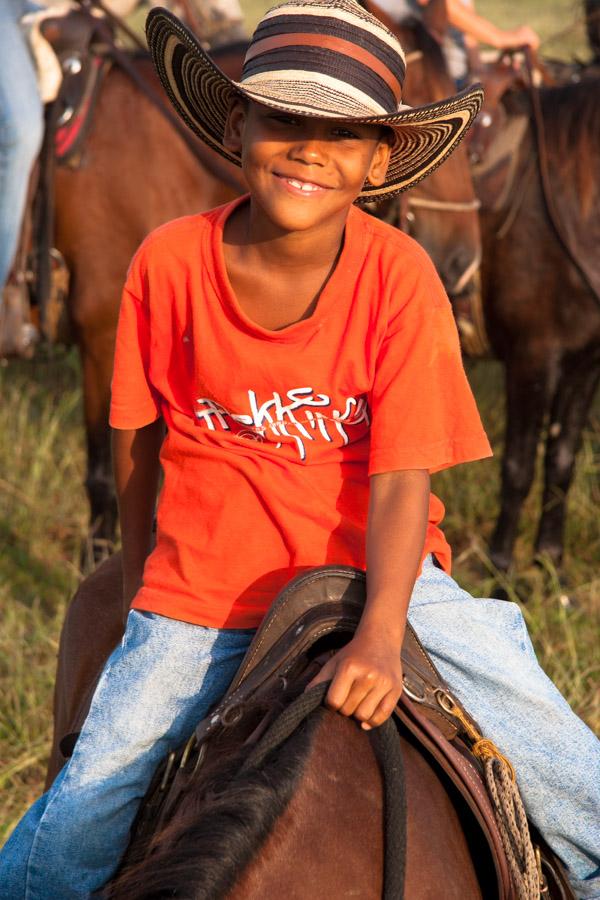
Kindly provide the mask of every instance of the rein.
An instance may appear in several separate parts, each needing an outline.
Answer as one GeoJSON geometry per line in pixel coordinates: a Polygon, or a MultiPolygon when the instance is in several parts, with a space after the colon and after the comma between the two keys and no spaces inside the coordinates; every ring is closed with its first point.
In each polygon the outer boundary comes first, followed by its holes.
{"type": "MultiPolygon", "coordinates": [[[[406,857],[406,795],[403,760],[398,732],[391,717],[381,726],[368,732],[374,753],[382,771],[384,788],[384,821],[385,835],[383,900],[396,900],[404,896],[405,863],[406,857]]],[[[302,694],[281,712],[255,746],[242,765],[239,774],[243,774],[262,765],[268,755],[284,743],[305,720],[322,705],[331,682],[319,684],[302,694]]]]}
{"type": "Polygon", "coordinates": [[[479,210],[481,206],[481,202],[476,198],[469,201],[447,201],[408,196],[407,200],[409,207],[451,212],[470,212],[479,210]]]}
{"type": "MultiPolygon", "coordinates": [[[[477,198],[467,201],[446,201],[408,195],[401,195],[398,201],[399,205],[399,221],[401,230],[408,233],[410,223],[414,217],[410,211],[411,209],[422,209],[445,212],[472,212],[480,209],[481,203],[477,198]]],[[[419,48],[406,53],[405,58],[406,65],[422,60],[425,54],[419,48]]]]}
{"type": "MultiPolygon", "coordinates": [[[[463,213],[478,211],[482,205],[478,198],[466,201],[448,201],[402,194],[395,201],[397,212],[397,227],[406,234],[410,234],[411,224],[415,218],[413,209],[419,209],[440,212],[454,212],[463,213]]],[[[475,268],[479,267],[480,259],[477,260],[475,268]]],[[[394,223],[391,219],[385,220],[394,223]]],[[[472,273],[469,269],[469,278],[472,273]]]]}

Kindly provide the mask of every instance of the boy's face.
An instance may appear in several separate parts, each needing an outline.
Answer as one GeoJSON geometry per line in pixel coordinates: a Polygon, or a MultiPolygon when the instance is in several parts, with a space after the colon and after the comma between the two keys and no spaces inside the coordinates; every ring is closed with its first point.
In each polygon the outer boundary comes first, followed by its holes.
{"type": "Polygon", "coordinates": [[[333,120],[296,116],[275,110],[259,104],[236,99],[232,104],[223,142],[229,149],[241,154],[243,172],[253,199],[274,225],[285,231],[303,231],[345,215],[367,181],[375,185],[383,184],[392,146],[380,126],[358,125],[333,120]]]}

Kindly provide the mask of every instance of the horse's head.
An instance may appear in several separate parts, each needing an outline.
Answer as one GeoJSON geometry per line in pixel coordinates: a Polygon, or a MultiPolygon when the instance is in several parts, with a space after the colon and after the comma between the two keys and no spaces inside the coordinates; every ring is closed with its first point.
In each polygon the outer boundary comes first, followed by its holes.
{"type": "MultiPolygon", "coordinates": [[[[451,298],[474,289],[481,256],[481,249],[478,214],[478,203],[472,182],[466,149],[462,146],[457,148],[443,165],[397,201],[401,224],[429,253],[451,298]]],[[[440,46],[419,21],[398,26],[388,20],[385,24],[393,28],[406,52],[407,71],[402,100],[414,107],[445,99],[456,92],[454,82],[448,73],[440,46]]]]}

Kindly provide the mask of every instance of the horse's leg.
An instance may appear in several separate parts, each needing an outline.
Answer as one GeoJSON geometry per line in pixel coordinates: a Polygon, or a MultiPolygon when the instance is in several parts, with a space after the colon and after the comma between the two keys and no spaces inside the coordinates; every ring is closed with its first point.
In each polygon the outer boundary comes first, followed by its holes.
{"type": "Polygon", "coordinates": [[[578,354],[576,358],[567,361],[553,401],[545,455],[545,479],[541,517],[535,545],[536,552],[549,558],[555,564],[560,564],[563,553],[566,500],[573,476],[576,456],[580,446],[583,428],[600,378],[600,357],[596,350],[590,355],[578,354]]]}
{"type": "Polygon", "coordinates": [[[554,367],[546,361],[535,362],[527,352],[509,358],[506,362],[506,394],[507,398],[505,447],[502,463],[500,512],[490,544],[490,555],[493,563],[501,571],[507,571],[511,562],[521,509],[530,489],[534,475],[537,443],[549,401],[550,389],[554,367]]]}
{"type": "Polygon", "coordinates": [[[113,325],[97,334],[92,327],[84,331],[80,345],[82,364],[85,426],[87,447],[87,470],[85,483],[90,505],[91,521],[90,544],[87,549],[93,564],[111,553],[113,547],[118,517],[116,497],[112,476],[110,434],[108,419],[115,336],[113,325]]]}

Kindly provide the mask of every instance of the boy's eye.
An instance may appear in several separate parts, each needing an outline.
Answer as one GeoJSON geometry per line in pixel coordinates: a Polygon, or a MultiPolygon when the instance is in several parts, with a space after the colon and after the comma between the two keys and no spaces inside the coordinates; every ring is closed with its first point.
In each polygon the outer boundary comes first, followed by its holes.
{"type": "Polygon", "coordinates": [[[359,139],[359,135],[355,132],[345,127],[338,126],[331,130],[333,134],[336,138],[346,139],[359,139]]]}
{"type": "Polygon", "coordinates": [[[283,113],[275,113],[269,117],[275,121],[285,125],[294,126],[299,123],[299,119],[291,115],[283,113]]]}

